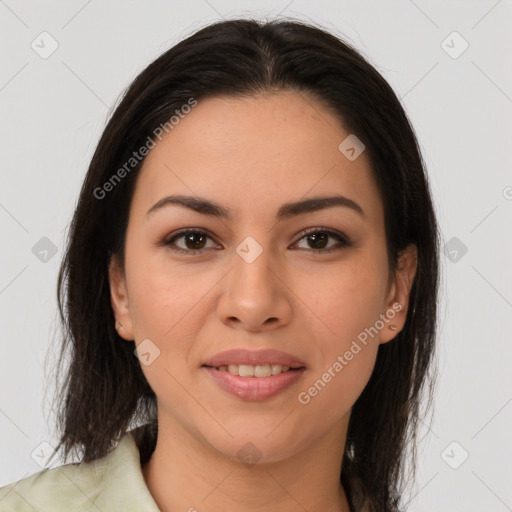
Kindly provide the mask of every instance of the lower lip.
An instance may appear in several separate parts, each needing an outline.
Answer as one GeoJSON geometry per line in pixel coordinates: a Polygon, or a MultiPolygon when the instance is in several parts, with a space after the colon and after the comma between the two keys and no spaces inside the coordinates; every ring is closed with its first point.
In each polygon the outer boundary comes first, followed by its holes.
{"type": "Polygon", "coordinates": [[[234,396],[241,399],[251,401],[261,401],[275,396],[294,384],[303,374],[305,368],[301,368],[296,370],[292,370],[268,377],[244,377],[233,375],[226,371],[222,371],[212,367],[204,367],[222,389],[234,396]]]}

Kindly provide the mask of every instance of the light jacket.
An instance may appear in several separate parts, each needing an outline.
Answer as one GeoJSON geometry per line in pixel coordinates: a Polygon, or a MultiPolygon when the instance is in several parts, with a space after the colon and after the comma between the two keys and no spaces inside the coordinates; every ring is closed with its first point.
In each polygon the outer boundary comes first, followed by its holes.
{"type": "Polygon", "coordinates": [[[0,512],[160,512],[146,485],[141,469],[139,450],[132,435],[129,431],[120,440],[117,446],[103,458],[88,463],[73,463],[41,471],[4,487],[0,488],[0,512]]]}

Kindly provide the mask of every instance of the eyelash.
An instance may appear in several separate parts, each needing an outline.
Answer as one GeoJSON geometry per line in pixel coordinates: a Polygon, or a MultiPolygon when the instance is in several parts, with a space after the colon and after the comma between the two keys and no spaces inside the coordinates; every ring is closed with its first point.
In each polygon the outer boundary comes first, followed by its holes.
{"type": "MultiPolygon", "coordinates": [[[[353,242],[350,241],[346,235],[336,232],[326,228],[307,228],[296,243],[300,242],[303,239],[312,234],[323,233],[338,240],[341,245],[335,246],[328,249],[306,249],[315,254],[323,254],[330,253],[334,251],[353,246],[353,242]]],[[[168,238],[161,241],[158,245],[167,246],[173,251],[190,255],[204,253],[207,249],[189,250],[173,247],[172,246],[175,241],[189,234],[197,234],[204,235],[213,240],[208,233],[202,230],[193,228],[188,228],[182,230],[168,238]]]]}

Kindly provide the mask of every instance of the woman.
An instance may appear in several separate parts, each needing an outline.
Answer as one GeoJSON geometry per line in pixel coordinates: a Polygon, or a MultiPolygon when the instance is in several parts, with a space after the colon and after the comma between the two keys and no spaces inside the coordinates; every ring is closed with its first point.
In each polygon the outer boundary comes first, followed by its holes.
{"type": "Polygon", "coordinates": [[[438,234],[428,183],[414,133],[394,92],[376,70],[353,48],[319,28],[293,21],[230,20],[208,26],[173,47],[146,68],[130,86],[105,129],[92,160],[80,194],[59,279],[59,307],[66,330],[60,361],[68,350],[70,364],[59,397],[60,444],[66,461],[72,452],[81,452],[81,462],[41,472],[0,489],[0,510],[89,510],[160,511],[272,510],[395,511],[403,507],[406,455],[413,458],[416,426],[434,352],[438,266],[438,234]]]}

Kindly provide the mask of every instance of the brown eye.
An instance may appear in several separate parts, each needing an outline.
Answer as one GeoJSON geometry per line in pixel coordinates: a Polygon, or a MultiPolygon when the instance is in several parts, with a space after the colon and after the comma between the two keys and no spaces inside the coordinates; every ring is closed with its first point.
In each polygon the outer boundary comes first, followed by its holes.
{"type": "Polygon", "coordinates": [[[208,240],[212,240],[213,241],[209,235],[203,231],[190,229],[178,233],[163,241],[162,245],[170,246],[172,250],[179,252],[189,253],[193,254],[197,252],[204,252],[204,249],[208,249],[216,246],[215,242],[213,245],[207,246],[208,240]]]}
{"type": "Polygon", "coordinates": [[[315,249],[324,249],[328,243],[329,235],[323,232],[319,232],[317,233],[311,234],[306,237],[308,239],[308,243],[315,249]]]}
{"type": "Polygon", "coordinates": [[[187,234],[183,236],[186,247],[193,250],[202,249],[205,245],[207,237],[200,233],[190,233],[192,234],[187,234]]]}
{"type": "Polygon", "coordinates": [[[352,244],[346,236],[336,232],[326,229],[312,228],[296,243],[300,243],[303,239],[306,241],[307,247],[298,247],[302,249],[310,249],[314,252],[322,253],[326,253],[352,245],[352,244]],[[330,245],[329,245],[329,239],[333,239],[338,242],[330,245]]]}

